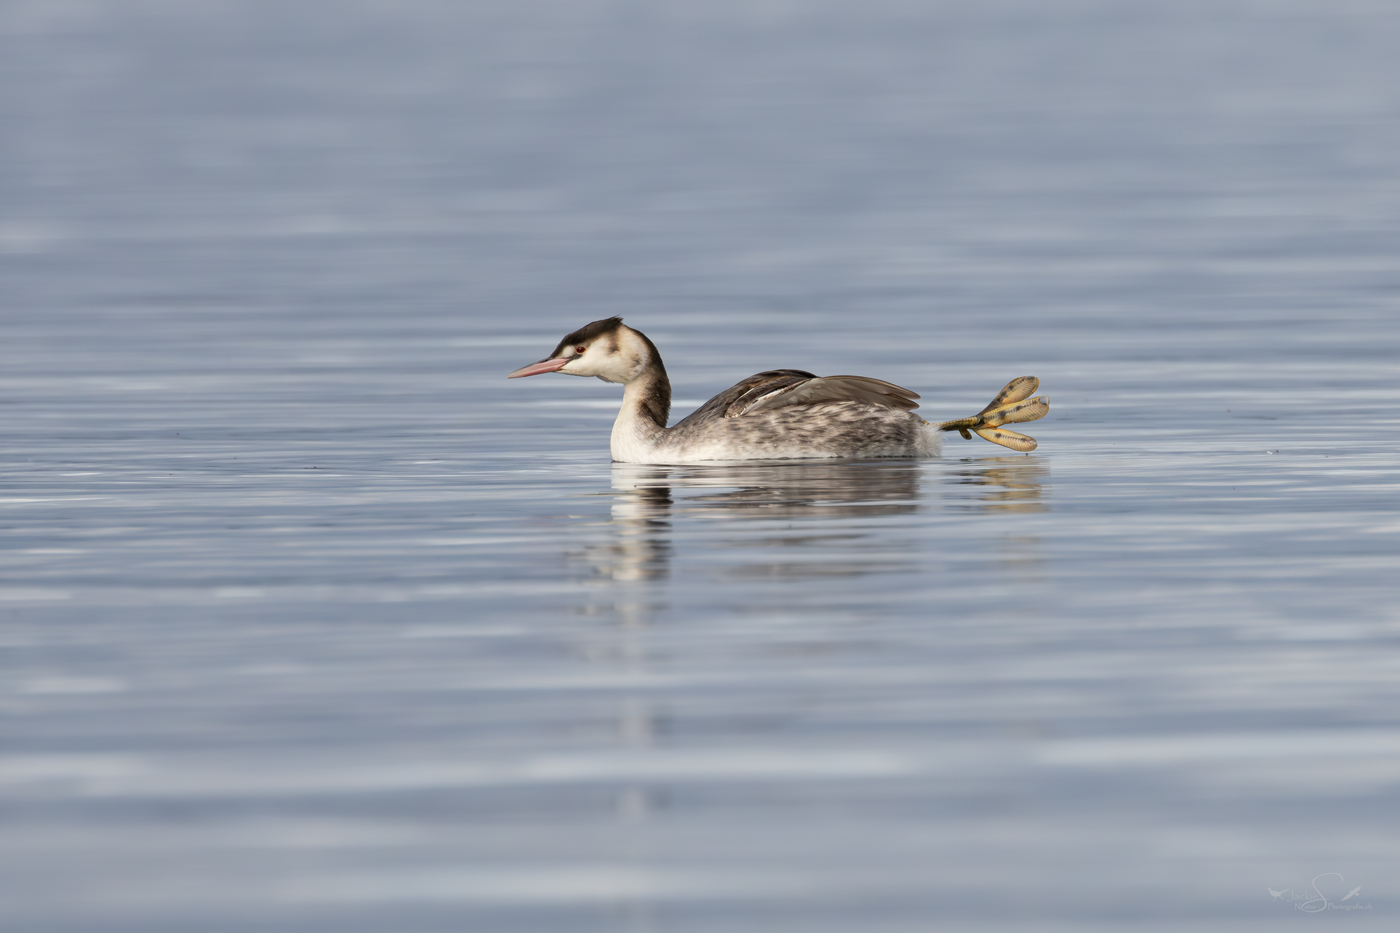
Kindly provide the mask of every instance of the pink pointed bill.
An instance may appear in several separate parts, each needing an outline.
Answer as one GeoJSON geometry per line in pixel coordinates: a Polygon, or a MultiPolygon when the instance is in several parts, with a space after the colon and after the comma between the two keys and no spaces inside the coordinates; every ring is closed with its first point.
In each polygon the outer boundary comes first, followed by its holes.
{"type": "Polygon", "coordinates": [[[570,362],[570,358],[555,358],[544,360],[524,366],[508,374],[507,378],[517,378],[558,371],[570,362]]]}

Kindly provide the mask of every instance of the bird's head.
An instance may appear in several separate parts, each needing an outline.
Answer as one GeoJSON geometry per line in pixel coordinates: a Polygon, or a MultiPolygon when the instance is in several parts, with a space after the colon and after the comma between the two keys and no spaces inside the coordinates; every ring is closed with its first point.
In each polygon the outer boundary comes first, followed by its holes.
{"type": "Polygon", "coordinates": [[[626,384],[639,377],[653,359],[659,360],[654,345],[641,333],[623,325],[621,316],[593,322],[565,336],[549,357],[511,372],[507,378],[516,378],[554,372],[587,377],[597,377],[606,382],[626,384]]]}

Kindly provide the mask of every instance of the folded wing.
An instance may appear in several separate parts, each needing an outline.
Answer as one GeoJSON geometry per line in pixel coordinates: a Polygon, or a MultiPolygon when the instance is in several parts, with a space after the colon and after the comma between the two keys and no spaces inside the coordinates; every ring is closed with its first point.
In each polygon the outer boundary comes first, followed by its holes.
{"type": "Polygon", "coordinates": [[[866,377],[843,375],[820,377],[796,371],[778,371],[751,377],[750,383],[762,376],[773,377],[756,382],[729,402],[724,411],[724,417],[737,418],[751,413],[785,407],[806,406],[829,402],[856,401],[876,406],[907,411],[917,408],[918,395],[907,389],[881,380],[866,377]]]}
{"type": "Polygon", "coordinates": [[[888,382],[867,377],[843,375],[823,377],[802,370],[782,369],[755,374],[712,398],[677,425],[706,420],[713,417],[738,418],[751,413],[786,407],[801,406],[840,401],[859,401],[882,407],[908,411],[918,407],[916,393],[888,382]]]}

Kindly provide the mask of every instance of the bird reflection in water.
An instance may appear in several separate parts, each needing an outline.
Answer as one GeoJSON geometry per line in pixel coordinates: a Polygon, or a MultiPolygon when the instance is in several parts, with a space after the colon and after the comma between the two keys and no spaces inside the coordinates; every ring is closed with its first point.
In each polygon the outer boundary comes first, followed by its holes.
{"type": "MultiPolygon", "coordinates": [[[[825,559],[794,561],[753,560],[722,562],[721,574],[733,577],[847,576],[895,568],[903,538],[897,524],[874,529],[847,520],[904,516],[925,507],[919,485],[927,469],[921,462],[896,460],[868,462],[824,461],[724,463],[673,466],[613,464],[608,541],[570,552],[571,564],[587,567],[592,578],[615,584],[644,584],[669,578],[673,559],[673,522],[679,517],[708,520],[703,543],[712,549],[802,548],[825,555],[825,559]],[[792,522],[785,528],[772,527],[773,522],[792,522]]],[[[952,510],[996,513],[1045,511],[1044,488],[1050,470],[1038,457],[994,457],[945,463],[944,506],[952,510]]],[[[660,606],[645,586],[613,590],[622,599],[614,606],[626,623],[646,624],[649,613],[660,606]]]]}
{"type": "MultiPolygon", "coordinates": [[[[944,474],[957,492],[939,498],[956,511],[1040,511],[1043,481],[1049,472],[1036,458],[1000,457],[933,466],[915,461],[817,461],[671,465],[613,464],[610,515],[604,525],[605,541],[568,552],[569,561],[595,589],[580,610],[584,615],[616,621],[589,634],[584,656],[627,675],[644,678],[655,671],[653,639],[646,632],[670,604],[677,523],[685,530],[681,547],[690,573],[711,580],[799,582],[819,577],[850,577],[873,573],[921,572],[919,537],[927,532],[923,522],[902,519],[941,503],[927,501],[920,484],[925,475],[944,474]],[[961,494],[961,486],[975,493],[971,498],[961,494]]],[[[621,699],[610,728],[623,746],[650,746],[665,729],[665,710],[645,689],[621,699]]],[[[615,811],[622,822],[642,821],[666,802],[665,791],[643,782],[618,788],[615,811]]],[[[1005,541],[1003,560],[1013,563],[1035,560],[1039,543],[1027,537],[1005,541]]]]}
{"type": "MultiPolygon", "coordinates": [[[[611,542],[579,551],[572,555],[588,565],[596,575],[620,583],[655,580],[669,576],[672,557],[671,525],[676,512],[688,518],[740,522],[718,541],[708,535],[710,547],[810,547],[841,548],[873,534],[867,529],[828,525],[831,520],[896,516],[918,510],[920,466],[914,461],[867,462],[778,462],[668,466],[614,464],[611,542]],[[755,534],[752,522],[803,522],[802,528],[767,528],[755,534]]],[[[847,558],[798,564],[750,561],[727,567],[726,575],[755,576],[847,575],[873,569],[869,562],[851,553],[847,558]]]]}
{"type": "MultiPolygon", "coordinates": [[[[954,511],[998,514],[1044,512],[1050,510],[1044,494],[1050,470],[1037,456],[980,458],[952,464],[946,478],[950,486],[948,507],[954,511]]],[[[1040,538],[1033,535],[1007,533],[999,542],[999,563],[1020,579],[1038,578],[1044,559],[1040,538]]]]}
{"type": "MultiPolygon", "coordinates": [[[[723,573],[730,576],[757,577],[845,576],[896,568],[878,554],[898,550],[884,547],[898,526],[887,526],[878,533],[861,525],[831,524],[840,520],[891,517],[913,513],[924,506],[919,485],[927,468],[919,462],[894,460],[869,462],[824,461],[724,463],[671,466],[613,464],[610,541],[570,553],[574,563],[589,567],[592,575],[615,583],[640,583],[668,578],[673,558],[672,525],[677,516],[734,522],[729,535],[705,536],[711,548],[822,548],[832,559],[793,562],[756,560],[730,563],[723,573]],[[802,523],[755,533],[750,521],[802,523]],[[859,553],[850,546],[862,540],[859,553]]],[[[1045,511],[1044,489],[1050,470],[1038,457],[992,457],[948,463],[945,506],[953,510],[999,513],[1045,511]]]]}
{"type": "Polygon", "coordinates": [[[991,457],[957,462],[946,476],[952,485],[974,487],[955,494],[949,507],[964,511],[1015,512],[1040,512],[1049,510],[1044,498],[1044,486],[1049,477],[1049,470],[1038,457],[1023,456],[1019,457],[991,457]]]}
{"type": "MultiPolygon", "coordinates": [[[[579,610],[585,616],[615,620],[614,625],[590,631],[582,650],[588,659],[631,677],[644,678],[655,671],[649,629],[677,592],[669,583],[675,554],[674,527],[679,520],[690,523],[682,545],[692,574],[703,582],[726,578],[786,580],[895,570],[908,551],[908,535],[886,525],[876,527],[860,519],[881,519],[913,513],[919,508],[921,466],[912,460],[866,463],[806,461],[670,466],[619,464],[613,465],[610,514],[605,541],[568,552],[571,566],[586,569],[584,582],[596,587],[579,610]]],[[[664,710],[644,692],[622,700],[611,726],[619,742],[630,747],[651,745],[665,728],[664,710]]],[[[615,806],[620,821],[641,821],[665,802],[665,793],[644,784],[621,787],[615,806]]]]}
{"type": "Polygon", "coordinates": [[[671,483],[696,489],[715,488],[726,490],[687,497],[687,509],[697,515],[717,518],[782,520],[835,519],[889,516],[911,513],[918,508],[920,465],[915,461],[852,462],[806,461],[802,462],[763,462],[729,465],[692,466],[672,468],[671,483]]]}
{"type": "Polygon", "coordinates": [[[669,573],[672,546],[670,541],[672,501],[671,487],[663,483],[619,486],[615,477],[610,520],[607,524],[611,531],[611,543],[590,547],[570,555],[591,567],[598,575],[616,582],[635,582],[667,577],[669,573]]]}

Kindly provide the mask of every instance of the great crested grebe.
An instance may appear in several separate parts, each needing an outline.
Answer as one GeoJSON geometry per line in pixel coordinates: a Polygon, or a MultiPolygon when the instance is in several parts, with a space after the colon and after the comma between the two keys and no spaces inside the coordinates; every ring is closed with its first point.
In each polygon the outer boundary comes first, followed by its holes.
{"type": "Polygon", "coordinates": [[[791,368],[755,374],[716,396],[674,426],[667,427],[672,391],[660,354],[651,340],[616,317],[591,323],[563,338],[548,358],[513,371],[508,379],[557,372],[625,385],[623,401],[611,434],[611,457],[618,462],[672,464],[697,461],[838,458],[928,458],[940,456],[941,432],[956,430],[969,440],[973,431],[988,441],[1022,452],[1037,448],[1035,439],[1007,430],[1001,425],[1038,420],[1048,412],[1048,399],[1031,396],[1039,380],[1030,376],[1014,378],[981,413],[965,418],[933,425],[912,414],[918,394],[879,379],[845,375],[823,377],[791,368]]]}

